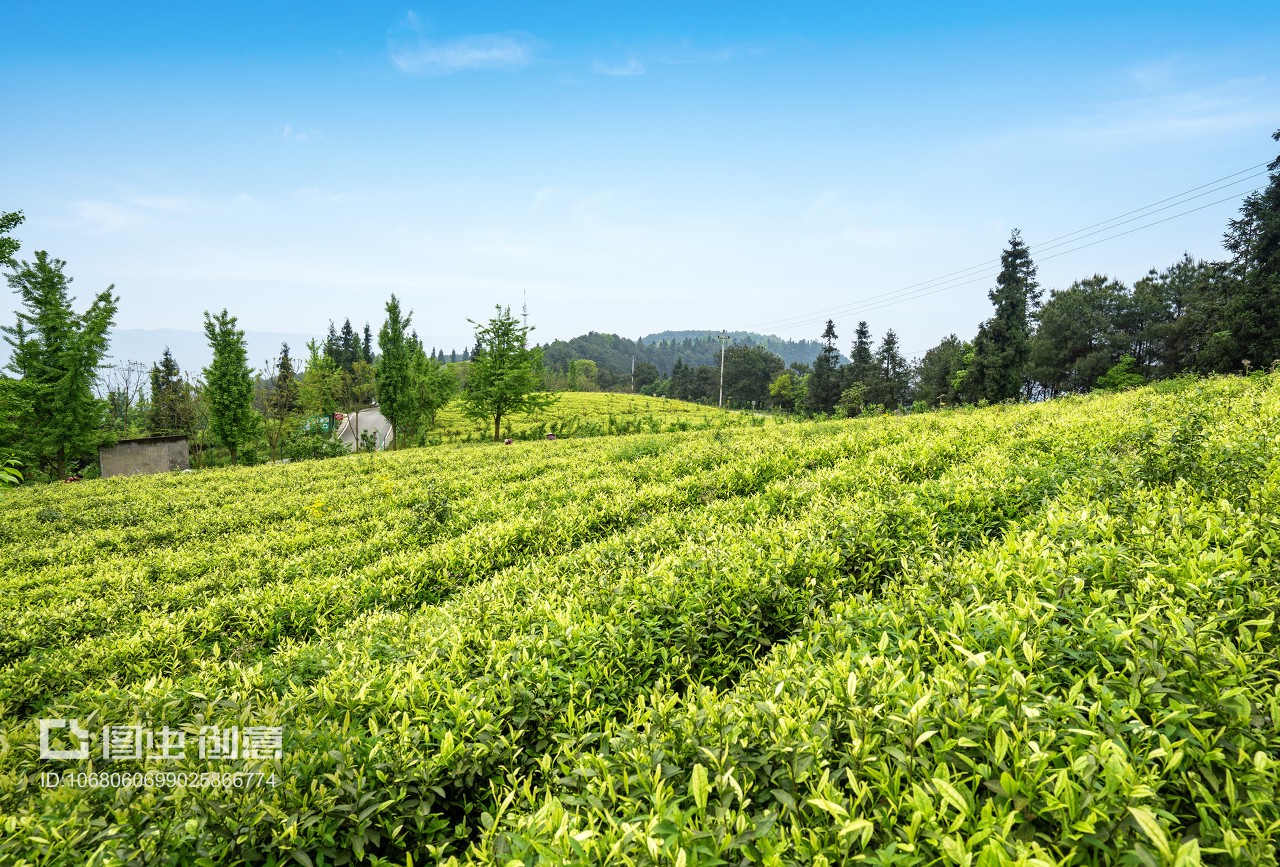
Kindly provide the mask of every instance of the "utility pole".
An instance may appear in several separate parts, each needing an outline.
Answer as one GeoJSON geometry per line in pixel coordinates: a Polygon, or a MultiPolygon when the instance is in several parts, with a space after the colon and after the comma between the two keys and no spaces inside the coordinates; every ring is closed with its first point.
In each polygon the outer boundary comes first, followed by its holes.
{"type": "Polygon", "coordinates": [[[725,350],[726,344],[729,338],[728,333],[722,332],[719,336],[721,343],[721,356],[720,371],[719,394],[719,408],[723,409],[724,397],[724,390],[723,386],[724,374],[725,350]]]}
{"type": "Polygon", "coordinates": [[[528,329],[528,319],[527,296],[527,290],[523,290],[523,298],[524,296],[522,311],[523,323],[525,328],[528,329]]]}

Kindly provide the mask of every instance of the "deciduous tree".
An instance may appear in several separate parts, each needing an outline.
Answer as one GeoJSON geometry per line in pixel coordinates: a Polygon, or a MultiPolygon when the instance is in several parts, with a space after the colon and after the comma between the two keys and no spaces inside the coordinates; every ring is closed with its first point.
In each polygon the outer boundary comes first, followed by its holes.
{"type": "Polygon", "coordinates": [[[462,396],[464,411],[471,418],[493,420],[494,441],[501,440],[501,420],[513,412],[531,412],[551,406],[555,396],[536,391],[541,382],[541,348],[528,348],[527,337],[532,327],[522,326],[508,308],[496,307],[496,315],[483,325],[475,322],[476,350],[472,355],[467,387],[462,396]]]}

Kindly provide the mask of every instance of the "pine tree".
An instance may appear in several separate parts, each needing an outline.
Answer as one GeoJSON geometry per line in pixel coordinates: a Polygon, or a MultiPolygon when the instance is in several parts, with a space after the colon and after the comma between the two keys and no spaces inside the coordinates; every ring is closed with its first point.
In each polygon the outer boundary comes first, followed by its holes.
{"type": "Polygon", "coordinates": [[[970,398],[975,401],[984,399],[990,402],[998,402],[1022,395],[1027,385],[1028,346],[1031,334],[1031,320],[1040,296],[1034,263],[1016,228],[1011,235],[1008,248],[1003,251],[996,288],[987,293],[995,308],[993,316],[981,325],[974,343],[974,357],[965,379],[970,398]]]}
{"type": "MultiPolygon", "coordinates": [[[[15,403],[29,410],[18,428],[22,433],[21,450],[32,455],[47,470],[63,479],[70,461],[92,459],[104,417],[105,403],[95,398],[91,390],[108,344],[108,332],[113,324],[119,300],[112,285],[96,296],[84,314],[75,314],[68,288],[71,279],[62,272],[66,262],[49,257],[45,251],[36,251],[34,262],[20,262],[7,281],[21,298],[15,326],[1,328],[13,350],[8,369],[21,377],[15,386],[15,403]]],[[[12,215],[4,215],[15,226],[12,215]]]]}
{"type": "Polygon", "coordinates": [[[828,414],[833,411],[840,397],[839,352],[836,347],[837,334],[832,320],[828,320],[822,336],[823,347],[814,362],[813,370],[808,379],[806,402],[809,412],[817,414],[828,414]]]}
{"type": "Polygon", "coordinates": [[[215,317],[205,310],[205,332],[213,353],[211,364],[204,372],[205,380],[204,392],[209,404],[209,429],[222,444],[228,448],[233,466],[238,464],[239,449],[250,443],[257,432],[258,418],[253,409],[253,374],[247,363],[247,351],[244,331],[236,328],[237,320],[224,309],[215,317]]]}
{"type": "Polygon", "coordinates": [[[150,374],[151,399],[147,428],[150,435],[191,435],[193,426],[193,416],[190,405],[191,399],[190,386],[183,380],[179,366],[166,345],[161,361],[152,366],[150,374]]]}
{"type": "Polygon", "coordinates": [[[348,317],[344,322],[338,338],[339,353],[338,364],[345,372],[350,373],[354,364],[360,357],[360,341],[348,317]]]}
{"type": "Polygon", "coordinates": [[[907,402],[910,388],[910,369],[898,348],[898,339],[895,332],[891,329],[885,333],[874,357],[875,373],[869,384],[868,395],[868,402],[879,404],[890,410],[899,408],[907,402]]]}
{"type": "Polygon", "coordinates": [[[375,360],[373,350],[373,342],[372,335],[369,323],[365,322],[363,330],[363,335],[361,345],[361,360],[369,364],[374,364],[375,360]]]}

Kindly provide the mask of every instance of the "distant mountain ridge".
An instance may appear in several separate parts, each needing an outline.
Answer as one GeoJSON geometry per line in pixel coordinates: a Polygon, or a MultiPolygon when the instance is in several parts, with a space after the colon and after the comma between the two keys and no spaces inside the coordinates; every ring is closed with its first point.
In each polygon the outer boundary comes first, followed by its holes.
{"type": "MultiPolygon", "coordinates": [[[[630,374],[632,363],[650,362],[656,365],[663,376],[669,375],[677,359],[691,366],[718,365],[721,345],[718,331],[660,331],[634,340],[610,333],[592,332],[566,340],[556,340],[544,346],[544,362],[549,369],[564,371],[572,360],[588,359],[616,374],[630,374]]],[[[786,366],[794,363],[811,364],[822,348],[821,342],[814,340],[786,340],[777,336],[739,331],[729,333],[730,345],[750,345],[761,346],[780,356],[786,366]]]]}

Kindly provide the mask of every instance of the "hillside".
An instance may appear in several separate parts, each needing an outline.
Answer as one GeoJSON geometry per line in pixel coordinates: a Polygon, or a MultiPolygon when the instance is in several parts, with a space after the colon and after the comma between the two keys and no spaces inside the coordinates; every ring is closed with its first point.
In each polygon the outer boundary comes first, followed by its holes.
{"type": "MultiPolygon", "coordinates": [[[[637,363],[646,362],[654,364],[663,376],[667,376],[678,359],[691,366],[718,365],[721,346],[717,331],[667,331],[632,340],[615,334],[593,332],[566,340],[555,340],[544,347],[544,361],[548,368],[562,372],[572,360],[588,359],[618,375],[629,373],[633,359],[637,363]]],[[[793,363],[810,364],[822,348],[821,342],[809,340],[794,341],[750,332],[731,332],[730,337],[733,344],[763,346],[781,357],[786,366],[793,363]]]]}
{"type": "MultiPolygon", "coordinates": [[[[504,420],[504,436],[516,439],[540,439],[550,432],[564,438],[637,433],[659,433],[747,423],[747,419],[739,414],[693,403],[641,395],[595,392],[562,392],[557,394],[555,403],[544,411],[528,414],[515,414],[504,420]]],[[[466,419],[457,400],[440,411],[430,435],[433,439],[445,442],[487,441],[492,439],[492,423],[466,419]]]]}
{"type": "Polygon", "coordinates": [[[1272,863],[1280,830],[1280,669],[1275,618],[1280,605],[1280,375],[1255,374],[1036,404],[846,421],[808,422],[512,445],[455,445],[310,463],[104,480],[13,490],[0,505],[0,864],[170,863],[411,863],[826,864],[1272,863]],[[177,758],[40,761],[38,718],[78,719],[96,757],[103,725],[185,732],[188,750],[177,758]],[[200,758],[194,745],[210,728],[280,732],[279,757],[200,758]],[[151,789],[91,787],[101,771],[173,773],[151,789]],[[87,772],[44,789],[48,772],[87,772]]]}

